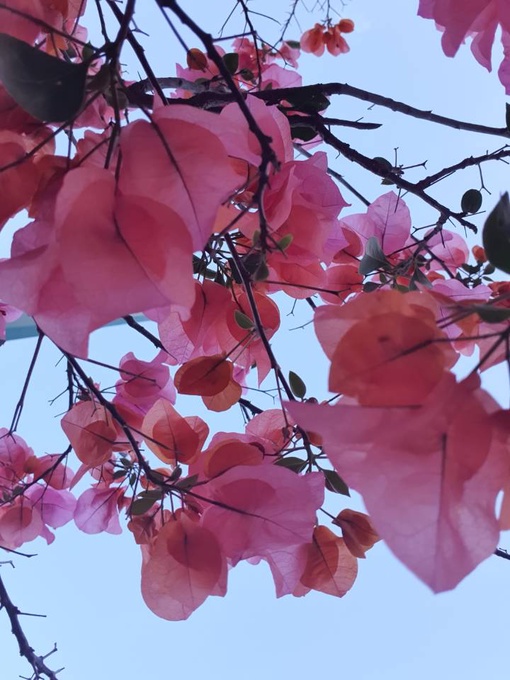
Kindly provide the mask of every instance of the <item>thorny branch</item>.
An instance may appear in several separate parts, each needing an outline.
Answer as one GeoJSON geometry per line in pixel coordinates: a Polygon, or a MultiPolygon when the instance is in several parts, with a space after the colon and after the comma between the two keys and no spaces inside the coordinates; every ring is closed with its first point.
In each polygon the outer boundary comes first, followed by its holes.
{"type": "Polygon", "coordinates": [[[62,668],[55,671],[49,668],[46,664],[46,658],[57,650],[56,644],[49,654],[41,656],[37,655],[30,643],[21,625],[20,617],[27,614],[23,614],[11,600],[4,583],[0,576],[0,608],[5,610],[9,619],[12,632],[18,643],[20,656],[24,657],[28,662],[33,670],[33,674],[30,680],[43,680],[44,677],[48,680],[58,680],[57,674],[61,672],[62,668]]]}

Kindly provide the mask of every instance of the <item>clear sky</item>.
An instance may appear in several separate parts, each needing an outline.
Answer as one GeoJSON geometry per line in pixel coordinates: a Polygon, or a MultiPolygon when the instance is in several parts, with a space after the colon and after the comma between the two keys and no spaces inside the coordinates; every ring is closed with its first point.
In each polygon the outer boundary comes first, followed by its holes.
{"type": "MultiPolygon", "coordinates": [[[[144,605],[140,593],[140,553],[127,530],[120,536],[86,536],[71,525],[58,530],[55,543],[48,548],[40,541],[26,548],[38,557],[14,559],[15,569],[5,564],[1,572],[13,600],[24,611],[47,615],[47,619],[27,618],[22,621],[37,652],[49,651],[57,641],[59,652],[49,659],[55,667],[66,666],[62,680],[146,680],[182,677],[215,680],[275,680],[286,677],[302,680],[339,677],[360,680],[500,679],[508,666],[508,621],[506,603],[510,582],[510,563],[493,556],[451,593],[434,596],[379,543],[368,554],[353,590],[340,600],[313,592],[304,598],[276,598],[268,568],[243,564],[230,572],[227,598],[210,598],[187,622],[171,623],[156,618],[144,605]]],[[[337,58],[302,56],[301,67],[305,82],[342,81],[457,118],[494,125],[504,125],[505,95],[495,73],[489,76],[464,48],[455,60],[446,60],[440,49],[440,35],[432,24],[416,17],[417,0],[353,0],[345,5],[344,16],[355,20],[356,30],[348,39],[352,52],[337,58]]],[[[392,157],[397,146],[399,162],[409,165],[427,160],[430,171],[502,145],[500,139],[478,138],[448,129],[443,130],[340,97],[327,114],[386,123],[380,132],[346,131],[343,139],[371,156],[392,157]]],[[[48,404],[65,386],[64,368],[56,365],[59,355],[46,340],[19,431],[38,454],[61,451],[65,445],[58,417],[65,409],[64,401],[48,404]]],[[[285,370],[296,370],[305,379],[310,393],[325,394],[326,364],[309,328],[280,333],[273,344],[285,370]]],[[[0,349],[2,388],[0,395],[0,427],[9,425],[34,344],[34,339],[8,343],[0,349]]],[[[173,75],[175,62],[185,62],[182,50],[170,42],[151,1],[138,2],[137,20],[140,28],[162,39],[167,52],[151,51],[151,38],[143,41],[159,76],[173,75]]],[[[93,338],[91,356],[115,364],[126,351],[133,351],[142,358],[154,356],[152,350],[128,329],[117,327],[98,331],[93,338]]],[[[0,678],[8,680],[27,673],[10,634],[6,616],[0,613],[1,660],[0,678]]],[[[369,181],[347,161],[330,156],[332,166],[372,200],[384,191],[377,181],[369,181]]],[[[471,170],[437,188],[436,196],[455,206],[465,189],[479,186],[478,170],[471,170]]],[[[212,31],[218,27],[233,2],[197,0],[195,18],[212,31]]],[[[507,166],[502,163],[484,176],[492,195],[485,203],[489,209],[509,183],[507,166]]],[[[502,401],[508,389],[504,367],[492,373],[488,386],[502,401]]],[[[306,309],[288,318],[293,302],[286,300],[281,311],[285,328],[293,328],[308,319],[306,309]]],[[[251,8],[282,17],[288,3],[256,1],[251,8]]],[[[426,225],[434,217],[410,201],[415,225],[426,225]]],[[[242,424],[235,408],[220,427],[236,431],[242,424]]],[[[258,30],[269,39],[276,34],[272,21],[262,18],[258,30]]],[[[186,400],[182,410],[200,414],[200,405],[186,400]]],[[[312,18],[301,12],[302,31],[309,27],[312,18]]],[[[111,375],[104,373],[102,386],[115,382],[111,375]]],[[[295,26],[287,37],[299,38],[301,31],[295,26]]],[[[361,211],[352,196],[342,190],[345,198],[361,211]]],[[[135,80],[138,71],[131,64],[129,76],[135,80]]]]}

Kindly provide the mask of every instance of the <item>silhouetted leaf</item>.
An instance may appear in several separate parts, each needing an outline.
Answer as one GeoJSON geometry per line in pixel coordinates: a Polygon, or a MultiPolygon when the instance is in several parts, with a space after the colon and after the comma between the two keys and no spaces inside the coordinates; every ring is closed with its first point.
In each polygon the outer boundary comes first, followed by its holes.
{"type": "Polygon", "coordinates": [[[7,34],[0,33],[0,79],[7,91],[20,107],[39,120],[46,122],[60,122],[71,120],[78,114],[84,99],[88,63],[74,64],[59,59],[7,34]]]}
{"type": "Polygon", "coordinates": [[[483,197],[480,191],[475,189],[470,189],[465,192],[462,197],[461,202],[461,208],[464,213],[476,213],[480,208],[482,204],[483,197]]]}
{"type": "Polygon", "coordinates": [[[302,399],[306,396],[306,386],[303,380],[293,371],[289,371],[289,383],[291,390],[295,397],[302,399]]]}
{"type": "Polygon", "coordinates": [[[363,275],[367,275],[381,268],[386,267],[389,263],[376,237],[370,237],[367,242],[364,256],[363,257],[360,262],[359,269],[359,273],[363,275]]]}
{"type": "Polygon", "coordinates": [[[486,220],[483,230],[483,245],[489,262],[497,268],[507,273],[510,273],[510,203],[507,191],[501,198],[486,220]]]}

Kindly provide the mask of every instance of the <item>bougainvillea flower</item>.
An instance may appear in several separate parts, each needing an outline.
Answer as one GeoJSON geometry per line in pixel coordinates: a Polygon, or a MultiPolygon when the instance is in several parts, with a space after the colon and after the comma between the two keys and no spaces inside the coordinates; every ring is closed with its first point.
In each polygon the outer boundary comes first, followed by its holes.
{"type": "Polygon", "coordinates": [[[117,429],[111,415],[106,411],[105,407],[90,400],[76,403],[66,414],[61,422],[62,428],[80,461],[91,467],[99,466],[110,459],[117,436],[117,429]]]}
{"type": "Polygon", "coordinates": [[[210,595],[225,596],[227,581],[227,563],[214,534],[206,528],[181,512],[175,519],[171,519],[165,523],[150,546],[145,547],[141,583],[142,595],[147,606],[157,615],[165,619],[174,621],[187,619],[210,595]]]}
{"type": "MultiPolygon", "coordinates": [[[[212,233],[218,208],[234,194],[244,183],[245,177],[239,173],[229,155],[226,142],[235,132],[229,121],[215,114],[196,108],[178,105],[156,108],[150,123],[142,120],[135,121],[123,129],[121,138],[122,164],[119,180],[120,191],[126,195],[152,200],[168,208],[182,219],[191,238],[193,250],[202,250],[212,233]]],[[[155,244],[151,243],[151,250],[155,250],[155,244]]]]}
{"type": "Polygon", "coordinates": [[[369,516],[364,513],[348,509],[343,509],[332,522],[341,528],[345,544],[350,552],[357,558],[365,558],[365,552],[373,546],[380,538],[375,529],[371,521],[369,516]]]}
{"type": "Polygon", "coordinates": [[[353,585],[357,575],[358,567],[356,558],[351,553],[347,547],[344,539],[335,535],[329,528],[319,525],[314,528],[312,541],[307,547],[307,560],[305,569],[300,579],[300,583],[295,594],[300,596],[311,589],[338,597],[343,597],[353,585]]]}
{"type": "Polygon", "coordinates": [[[468,37],[472,37],[471,50],[477,61],[487,69],[491,71],[491,55],[496,29],[501,26],[504,51],[504,59],[499,70],[500,80],[506,89],[506,93],[510,95],[510,26],[510,4],[505,0],[472,0],[467,3],[463,0],[420,0],[418,15],[433,20],[443,30],[442,45],[444,53],[450,57],[454,56],[462,43],[468,37]]]}
{"type": "Polygon", "coordinates": [[[354,29],[354,21],[347,19],[342,19],[336,25],[328,27],[318,23],[315,24],[313,28],[306,31],[302,36],[300,42],[301,49],[306,52],[321,56],[324,52],[325,47],[334,56],[349,52],[349,47],[341,33],[351,33],[354,29]]]}
{"type": "Polygon", "coordinates": [[[367,408],[339,404],[335,406],[291,403],[286,407],[302,428],[321,434],[325,451],[335,468],[348,485],[361,493],[375,529],[400,560],[436,592],[451,589],[495,550],[499,536],[499,524],[495,512],[496,497],[509,481],[510,459],[508,453],[508,423],[499,421],[499,407],[487,393],[480,389],[478,376],[473,376],[457,384],[453,375],[447,373],[436,389],[421,406],[404,408],[367,408]]]}
{"type": "Polygon", "coordinates": [[[437,306],[432,298],[423,293],[411,293],[403,294],[397,291],[376,291],[367,296],[359,296],[342,306],[319,307],[315,313],[315,329],[319,340],[331,362],[329,378],[329,390],[357,398],[362,405],[408,405],[421,403],[440,381],[444,373],[456,363],[457,355],[436,323],[437,306]]]}
{"type": "Polygon", "coordinates": [[[158,399],[143,419],[142,432],[147,445],[159,459],[174,466],[176,463],[191,464],[199,453],[208,433],[207,425],[198,418],[194,419],[202,422],[203,426],[199,428],[197,422],[190,422],[189,418],[182,417],[166,399],[158,399]]]}
{"type": "Polygon", "coordinates": [[[119,510],[124,504],[124,491],[120,488],[112,488],[101,484],[90,488],[83,492],[77,501],[74,516],[74,520],[77,527],[86,534],[95,534],[103,532],[114,534],[120,534],[122,531],[119,520],[119,510]]]}
{"type": "Polygon", "coordinates": [[[324,490],[323,475],[316,473],[300,476],[282,467],[271,465],[259,465],[249,466],[239,465],[228,470],[201,487],[200,494],[214,502],[206,506],[203,517],[203,524],[218,538],[222,551],[233,565],[244,559],[258,558],[267,559],[273,572],[278,596],[293,592],[305,567],[307,557],[302,547],[311,541],[316,512],[323,502],[324,490]]]}
{"type": "Polygon", "coordinates": [[[181,218],[168,207],[151,200],[122,196],[116,189],[114,176],[108,171],[85,166],[68,172],[57,197],[52,221],[34,221],[14,235],[11,258],[0,263],[0,285],[4,301],[14,305],[34,317],[40,328],[61,348],[79,356],[86,356],[89,332],[123,315],[173,303],[179,307],[190,308],[194,298],[191,258],[192,248],[187,228],[181,218]],[[146,239],[150,230],[151,240],[146,239]]]}
{"type": "Polygon", "coordinates": [[[175,403],[176,394],[168,367],[165,363],[168,356],[166,352],[160,351],[152,361],[148,362],[137,359],[131,351],[120,360],[119,371],[122,379],[116,383],[116,398],[136,407],[146,413],[159,398],[175,403]]]}
{"type": "Polygon", "coordinates": [[[411,226],[411,218],[409,210],[404,200],[392,191],[381,196],[368,206],[366,213],[350,215],[341,219],[341,225],[348,228],[362,239],[363,245],[371,237],[376,237],[384,253],[388,255],[403,248],[409,238],[411,226]]]}

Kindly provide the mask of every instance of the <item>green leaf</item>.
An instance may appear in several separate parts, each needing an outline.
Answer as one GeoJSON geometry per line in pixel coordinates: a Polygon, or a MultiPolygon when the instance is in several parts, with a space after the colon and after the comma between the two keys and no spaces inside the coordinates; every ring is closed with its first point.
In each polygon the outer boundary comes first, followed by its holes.
{"type": "Polygon", "coordinates": [[[317,136],[317,132],[313,126],[309,125],[296,125],[292,124],[291,127],[291,134],[293,139],[298,139],[305,142],[309,142],[317,136]]]}
{"type": "Polygon", "coordinates": [[[469,213],[473,214],[479,211],[482,205],[483,197],[480,191],[475,189],[470,189],[465,192],[462,197],[461,202],[461,210],[465,213],[469,213]]]}
{"type": "Polygon", "coordinates": [[[0,79],[7,91],[20,107],[37,119],[44,122],[62,122],[74,119],[80,110],[84,99],[88,63],[74,64],[59,59],[31,46],[27,43],[4,33],[0,33],[0,79]]]}
{"type": "Polygon", "coordinates": [[[382,157],[375,157],[372,159],[374,163],[379,166],[378,170],[385,172],[392,172],[393,170],[393,165],[386,159],[382,157]]]}
{"type": "Polygon", "coordinates": [[[376,237],[370,237],[367,242],[364,256],[363,257],[360,262],[359,269],[359,273],[363,275],[367,275],[381,268],[387,268],[390,264],[385,255],[376,237]]]}
{"type": "Polygon", "coordinates": [[[489,215],[484,225],[482,234],[483,240],[483,244],[488,260],[492,265],[510,275],[510,204],[508,192],[506,192],[489,215]]]}
{"type": "Polygon", "coordinates": [[[306,394],[306,386],[303,380],[293,371],[289,371],[289,385],[294,396],[299,399],[303,399],[306,394]]]}
{"type": "Polygon", "coordinates": [[[161,490],[159,489],[149,489],[151,490],[143,491],[137,495],[139,499],[145,499],[160,500],[162,496],[163,495],[161,490]]]}
{"type": "Polygon", "coordinates": [[[253,329],[254,325],[252,319],[242,312],[236,309],[234,312],[235,322],[240,328],[245,330],[249,330],[253,329]]]}
{"type": "Polygon", "coordinates": [[[236,53],[226,53],[222,58],[224,64],[231,75],[233,75],[237,72],[239,64],[239,55],[236,53]]]}
{"type": "Polygon", "coordinates": [[[276,461],[276,465],[292,470],[294,472],[299,473],[307,466],[307,461],[301,459],[297,457],[289,456],[285,456],[276,461]]]}
{"type": "Polygon", "coordinates": [[[418,268],[416,268],[413,274],[411,282],[415,284],[419,284],[424,287],[431,288],[432,284],[423,272],[418,268]]]}
{"type": "Polygon", "coordinates": [[[372,281],[369,281],[363,284],[363,292],[368,293],[373,292],[379,289],[381,285],[377,283],[372,281]]]}
{"type": "Polygon", "coordinates": [[[328,490],[334,493],[343,495],[350,496],[350,492],[348,487],[344,480],[340,477],[336,471],[332,470],[323,470],[325,478],[325,485],[328,490]]]}
{"type": "Polygon", "coordinates": [[[147,497],[137,499],[131,504],[130,511],[131,515],[141,515],[148,511],[158,499],[147,497]]]}
{"type": "Polygon", "coordinates": [[[277,243],[278,248],[282,251],[284,251],[289,247],[293,240],[293,236],[290,232],[280,239],[277,243]]]}
{"type": "Polygon", "coordinates": [[[508,308],[498,307],[494,305],[478,305],[474,307],[474,310],[482,320],[488,323],[498,323],[510,319],[510,309],[508,308]]]}
{"type": "Polygon", "coordinates": [[[198,475],[193,475],[186,477],[179,480],[174,486],[181,489],[188,489],[192,487],[197,483],[198,479],[198,475]]]}

